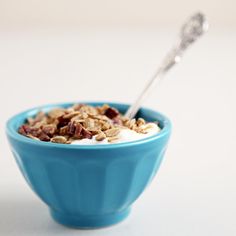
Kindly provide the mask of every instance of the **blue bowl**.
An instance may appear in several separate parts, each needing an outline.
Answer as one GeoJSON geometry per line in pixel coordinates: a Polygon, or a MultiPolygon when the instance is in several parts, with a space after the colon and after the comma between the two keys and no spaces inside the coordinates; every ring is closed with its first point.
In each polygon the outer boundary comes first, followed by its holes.
{"type": "MultiPolygon", "coordinates": [[[[171,125],[169,120],[163,115],[155,111],[144,108],[140,109],[138,116],[150,121],[158,120],[162,129],[161,132],[155,135],[141,140],[117,144],[101,145],[74,145],[50,143],[34,140],[21,135],[17,131],[20,125],[24,123],[26,118],[34,115],[40,110],[47,111],[57,106],[67,107],[73,103],[62,103],[64,104],[48,105],[28,110],[13,117],[7,122],[6,131],[12,152],[21,171],[24,177],[34,192],[48,205],[52,216],[57,222],[67,226],[81,228],[92,228],[108,226],[120,222],[128,216],[131,206],[144,190],[154,177],[159,167],[166,149],[171,130],[171,125]]],[[[108,103],[122,112],[127,111],[128,105],[124,104],[108,103]]],[[[88,103],[94,105],[100,105],[104,103],[88,103]]]]}

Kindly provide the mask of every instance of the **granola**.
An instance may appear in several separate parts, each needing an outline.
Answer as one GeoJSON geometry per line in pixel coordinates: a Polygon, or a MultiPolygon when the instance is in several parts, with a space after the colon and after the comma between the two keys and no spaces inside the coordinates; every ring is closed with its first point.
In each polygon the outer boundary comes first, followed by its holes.
{"type": "Polygon", "coordinates": [[[133,119],[131,120],[124,116],[116,109],[106,104],[95,107],[84,104],[76,104],[67,108],[55,108],[46,113],[39,111],[35,117],[29,117],[24,124],[19,127],[18,132],[23,135],[30,138],[47,142],[69,144],[76,140],[96,138],[94,139],[99,142],[105,139],[111,143],[115,142],[119,139],[119,135],[122,130],[127,129],[134,131],[141,134],[146,134],[151,127],[151,124],[146,122],[143,118],[133,119]]]}

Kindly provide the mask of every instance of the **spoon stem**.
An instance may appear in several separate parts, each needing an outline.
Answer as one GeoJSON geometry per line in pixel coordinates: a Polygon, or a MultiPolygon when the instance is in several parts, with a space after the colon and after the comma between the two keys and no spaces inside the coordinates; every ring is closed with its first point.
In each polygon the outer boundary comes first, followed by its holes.
{"type": "Polygon", "coordinates": [[[139,109],[140,109],[141,105],[147,96],[153,89],[158,81],[176,64],[179,62],[182,56],[183,52],[205,32],[208,30],[208,23],[204,15],[200,13],[198,13],[189,18],[187,22],[182,26],[180,34],[180,38],[177,43],[167,55],[164,59],[161,65],[150,79],[140,95],[138,97],[136,101],[130,106],[125,115],[127,117],[131,119],[135,116],[139,109]]]}

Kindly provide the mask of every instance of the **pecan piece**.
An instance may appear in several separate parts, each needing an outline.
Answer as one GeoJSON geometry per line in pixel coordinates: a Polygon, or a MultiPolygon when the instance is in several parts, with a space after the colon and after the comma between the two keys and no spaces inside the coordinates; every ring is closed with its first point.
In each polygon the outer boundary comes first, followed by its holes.
{"type": "Polygon", "coordinates": [[[60,136],[61,134],[62,136],[67,134],[68,132],[68,126],[64,126],[60,128],[59,132],[60,136]]]}
{"type": "Polygon", "coordinates": [[[67,128],[67,132],[68,134],[73,136],[75,134],[76,126],[75,128],[75,123],[73,122],[69,122],[67,128]]]}
{"type": "Polygon", "coordinates": [[[42,131],[49,136],[53,136],[55,134],[57,127],[56,129],[56,125],[52,124],[47,124],[49,125],[45,125],[42,127],[42,131]]]}
{"type": "Polygon", "coordinates": [[[31,129],[30,128],[28,125],[22,125],[18,130],[19,133],[26,136],[27,135],[29,134],[31,129]]]}
{"type": "Polygon", "coordinates": [[[40,132],[40,135],[39,133],[37,138],[42,141],[46,141],[46,142],[50,141],[50,137],[46,134],[44,132],[40,132]]]}
{"type": "Polygon", "coordinates": [[[86,129],[82,127],[81,134],[82,138],[86,138],[91,139],[92,137],[92,133],[87,130],[86,129]]]}
{"type": "Polygon", "coordinates": [[[82,126],[80,123],[76,123],[75,126],[75,128],[74,137],[79,138],[80,138],[83,127],[82,126]]]}

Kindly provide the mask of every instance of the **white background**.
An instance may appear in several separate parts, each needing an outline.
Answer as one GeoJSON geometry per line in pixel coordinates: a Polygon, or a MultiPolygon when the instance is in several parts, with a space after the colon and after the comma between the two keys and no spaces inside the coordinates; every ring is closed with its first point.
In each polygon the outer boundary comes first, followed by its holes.
{"type": "Polygon", "coordinates": [[[75,1],[70,1],[69,8],[63,0],[56,5],[54,1],[20,1],[12,1],[0,1],[0,58],[0,141],[0,235],[99,235],[136,235],[178,235],[183,236],[236,235],[235,221],[236,209],[236,180],[235,142],[236,138],[235,83],[236,26],[233,11],[233,1],[206,1],[205,7],[200,3],[199,7],[190,1],[181,1],[172,8],[163,2],[159,5],[149,0],[147,5],[141,1],[137,5],[131,0],[118,7],[102,0],[101,5],[95,2],[85,3],[82,9],[92,9],[93,13],[81,9],[75,1]],[[34,106],[55,102],[87,100],[99,100],[129,102],[133,101],[174,41],[182,21],[195,9],[201,8],[211,17],[211,30],[187,52],[183,60],[164,80],[146,102],[145,106],[161,111],[171,119],[173,124],[173,132],[164,161],[156,177],[151,185],[134,205],[132,213],[126,221],[116,226],[104,229],[87,231],[68,229],[53,222],[49,216],[47,208],[32,192],[23,179],[9,150],[4,131],[5,122],[11,115],[34,106]],[[113,13],[104,7],[112,5],[113,13]],[[155,14],[154,7],[162,14],[155,14]]]}

